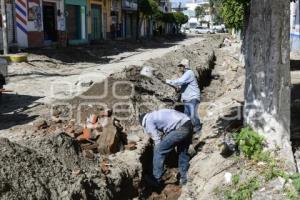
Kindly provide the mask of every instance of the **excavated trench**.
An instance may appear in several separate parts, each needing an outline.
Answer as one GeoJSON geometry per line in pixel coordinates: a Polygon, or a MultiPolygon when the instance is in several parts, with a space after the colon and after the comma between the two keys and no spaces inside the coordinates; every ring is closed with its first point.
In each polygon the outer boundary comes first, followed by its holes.
{"type": "Polygon", "coordinates": [[[300,129],[299,125],[300,117],[300,88],[300,73],[299,75],[300,67],[300,59],[296,57],[291,59],[291,61],[290,66],[292,75],[291,78],[292,85],[291,90],[291,128],[290,126],[291,132],[291,138],[292,146],[297,166],[298,170],[300,170],[300,129]]]}
{"type": "Polygon", "coordinates": [[[179,97],[173,88],[164,83],[164,79],[176,79],[179,75],[174,66],[184,57],[190,59],[192,68],[198,75],[198,79],[202,88],[209,85],[215,58],[214,50],[220,47],[223,41],[223,37],[217,35],[204,38],[202,42],[188,46],[184,46],[157,59],[149,60],[144,64],[155,68],[154,77],[150,79],[146,79],[140,75],[141,66],[130,66],[122,72],[114,74],[102,82],[93,84],[85,93],[68,101],[56,102],[51,111],[57,112],[63,122],[47,122],[46,129],[37,130],[36,134],[40,133],[41,137],[26,141],[20,145],[1,138],[0,142],[3,150],[0,160],[3,165],[0,181],[0,199],[19,199],[23,198],[30,199],[132,199],[137,197],[141,199],[175,199],[179,197],[181,191],[176,182],[176,153],[171,154],[167,160],[167,170],[163,178],[167,184],[160,194],[150,191],[143,181],[144,175],[152,172],[152,146],[149,139],[143,132],[137,121],[137,113],[154,110],[160,108],[174,108],[177,104],[179,97]],[[82,144],[67,134],[69,126],[74,126],[70,132],[76,132],[74,127],[84,124],[88,115],[105,110],[107,108],[113,109],[114,117],[119,119],[127,136],[126,143],[135,142],[137,148],[126,150],[121,148],[119,152],[109,155],[103,155],[93,151],[89,157],[82,152],[82,144]],[[15,170],[19,173],[11,173],[15,170]]]}

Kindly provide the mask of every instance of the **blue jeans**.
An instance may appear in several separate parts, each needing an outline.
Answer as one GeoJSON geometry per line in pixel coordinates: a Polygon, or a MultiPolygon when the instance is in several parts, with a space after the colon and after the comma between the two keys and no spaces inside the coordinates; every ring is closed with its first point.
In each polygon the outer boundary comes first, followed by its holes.
{"type": "Polygon", "coordinates": [[[190,101],[184,101],[184,113],[189,116],[192,122],[194,127],[194,132],[199,135],[202,127],[199,116],[198,111],[198,109],[200,102],[198,99],[194,99],[190,101]]]}
{"type": "Polygon", "coordinates": [[[163,174],[164,168],[164,162],[167,155],[169,153],[173,150],[173,148],[177,146],[177,150],[179,154],[178,164],[179,168],[180,175],[182,179],[186,179],[189,166],[189,163],[190,157],[188,153],[189,145],[191,144],[192,132],[192,124],[189,120],[181,127],[167,134],[158,145],[156,145],[154,149],[153,164],[153,174],[154,178],[158,181],[160,181],[163,174]]]}

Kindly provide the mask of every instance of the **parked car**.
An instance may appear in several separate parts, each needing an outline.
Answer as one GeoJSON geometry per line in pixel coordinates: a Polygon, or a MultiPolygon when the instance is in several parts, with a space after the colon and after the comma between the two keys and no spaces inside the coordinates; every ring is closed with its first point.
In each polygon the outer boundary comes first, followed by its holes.
{"type": "Polygon", "coordinates": [[[196,27],[195,29],[195,33],[200,34],[212,34],[216,32],[212,29],[205,27],[196,27]]]}
{"type": "Polygon", "coordinates": [[[186,33],[190,33],[190,29],[191,28],[185,27],[183,32],[186,33]]]}
{"type": "Polygon", "coordinates": [[[212,26],[212,28],[215,32],[220,33],[226,33],[227,31],[227,30],[224,24],[220,24],[222,25],[216,25],[212,26]]]}

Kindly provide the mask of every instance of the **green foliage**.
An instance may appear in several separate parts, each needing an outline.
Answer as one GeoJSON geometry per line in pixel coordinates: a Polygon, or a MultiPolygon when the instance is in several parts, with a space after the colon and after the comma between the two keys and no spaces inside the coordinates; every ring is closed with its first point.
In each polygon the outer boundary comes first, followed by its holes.
{"type": "Polygon", "coordinates": [[[237,185],[238,184],[240,180],[240,176],[237,174],[236,174],[232,177],[232,181],[234,185],[237,185]]]}
{"type": "Polygon", "coordinates": [[[175,12],[173,13],[175,21],[175,22],[177,25],[181,25],[187,23],[188,21],[188,16],[185,15],[181,12],[175,12]]]}
{"type": "Polygon", "coordinates": [[[181,12],[175,12],[171,13],[163,13],[162,17],[162,21],[168,23],[175,23],[175,24],[180,26],[181,25],[187,23],[188,19],[188,16],[185,15],[181,12]]]}
{"type": "Polygon", "coordinates": [[[299,200],[300,198],[299,194],[300,190],[300,173],[296,173],[292,175],[290,175],[285,179],[291,179],[292,181],[293,187],[289,187],[285,189],[285,192],[290,200],[299,200]]]}
{"type": "Polygon", "coordinates": [[[139,5],[139,9],[141,13],[145,16],[149,16],[154,15],[157,11],[158,13],[159,7],[159,6],[157,2],[158,1],[152,0],[138,0],[139,5]]]}
{"type": "Polygon", "coordinates": [[[286,187],[285,192],[287,195],[289,200],[299,200],[299,196],[297,191],[293,188],[287,188],[286,187]]]}
{"type": "Polygon", "coordinates": [[[244,182],[240,183],[240,174],[233,175],[232,180],[233,184],[231,187],[224,190],[223,191],[225,195],[225,199],[230,200],[238,200],[251,199],[252,194],[256,190],[261,186],[260,183],[266,183],[271,180],[280,177],[284,178],[286,181],[291,180],[293,185],[286,186],[284,191],[290,200],[296,200],[300,199],[299,193],[300,191],[300,173],[298,173],[291,175],[284,171],[284,165],[278,160],[268,151],[263,151],[263,146],[264,138],[255,132],[251,128],[247,127],[242,129],[239,133],[234,133],[234,138],[239,148],[242,152],[247,158],[253,160],[249,163],[257,163],[253,167],[257,172],[257,176],[253,177],[249,179],[244,182]],[[258,177],[260,177],[258,182],[258,177]]]}
{"type": "Polygon", "coordinates": [[[223,0],[222,5],[221,15],[224,21],[228,28],[233,28],[241,30],[244,26],[245,16],[246,11],[249,5],[250,0],[223,0]]]}
{"type": "Polygon", "coordinates": [[[212,15],[212,19],[215,25],[216,24],[221,24],[223,23],[222,14],[221,16],[222,6],[222,1],[224,0],[209,0],[209,4],[210,14],[212,15]]]}
{"type": "Polygon", "coordinates": [[[240,150],[244,155],[250,159],[254,156],[259,154],[262,152],[263,148],[263,144],[264,138],[250,128],[248,127],[241,129],[240,133],[235,133],[234,135],[234,139],[238,146],[240,150]]]}
{"type": "Polygon", "coordinates": [[[266,181],[269,181],[275,178],[280,177],[285,177],[285,172],[276,166],[277,165],[272,164],[270,165],[268,165],[268,166],[264,172],[262,174],[265,178],[266,181]]]}
{"type": "Polygon", "coordinates": [[[215,23],[219,24],[223,22],[224,22],[228,28],[243,29],[244,25],[245,14],[249,6],[250,0],[209,0],[210,12],[213,17],[214,24],[215,23]]]}
{"type": "Polygon", "coordinates": [[[195,14],[198,19],[201,18],[203,18],[205,15],[205,8],[202,6],[197,6],[195,9],[195,14]]]}
{"type": "Polygon", "coordinates": [[[163,13],[163,16],[162,21],[166,23],[175,23],[175,17],[173,13],[163,13]]]}
{"type": "Polygon", "coordinates": [[[229,190],[225,191],[225,198],[228,200],[241,200],[250,199],[254,191],[258,189],[260,187],[260,183],[254,176],[247,181],[239,185],[238,186],[236,190],[229,190]]]}
{"type": "Polygon", "coordinates": [[[300,192],[300,173],[295,173],[297,174],[294,174],[291,176],[290,177],[292,180],[293,185],[298,192],[300,192]]]}
{"type": "Polygon", "coordinates": [[[253,160],[258,162],[261,161],[267,163],[271,163],[275,162],[274,158],[272,158],[271,153],[268,151],[263,151],[259,153],[253,155],[252,158],[253,160]]]}
{"type": "Polygon", "coordinates": [[[158,8],[158,11],[157,9],[153,15],[154,19],[156,19],[158,21],[163,21],[164,13],[160,10],[158,8]]]}

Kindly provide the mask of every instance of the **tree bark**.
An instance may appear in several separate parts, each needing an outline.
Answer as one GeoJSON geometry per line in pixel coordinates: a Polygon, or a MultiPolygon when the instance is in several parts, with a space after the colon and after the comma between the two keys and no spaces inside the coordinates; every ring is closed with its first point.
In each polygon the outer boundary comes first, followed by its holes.
{"type": "Polygon", "coordinates": [[[251,0],[249,22],[246,30],[245,43],[245,60],[246,72],[245,95],[245,122],[251,126],[255,130],[264,135],[268,143],[268,148],[273,150],[278,148],[280,157],[286,161],[287,166],[291,171],[295,171],[294,159],[290,142],[290,67],[289,54],[290,50],[289,39],[290,21],[289,23],[290,2],[286,0],[251,0]]]}
{"type": "Polygon", "coordinates": [[[3,42],[3,53],[4,55],[8,54],[8,45],[7,28],[7,22],[6,11],[5,0],[1,0],[1,12],[2,22],[2,26],[3,42]]]}

